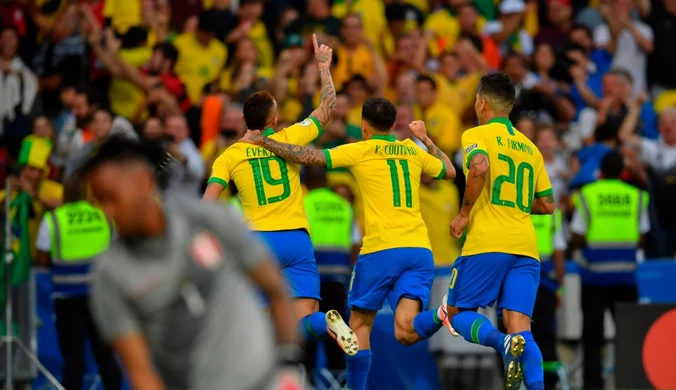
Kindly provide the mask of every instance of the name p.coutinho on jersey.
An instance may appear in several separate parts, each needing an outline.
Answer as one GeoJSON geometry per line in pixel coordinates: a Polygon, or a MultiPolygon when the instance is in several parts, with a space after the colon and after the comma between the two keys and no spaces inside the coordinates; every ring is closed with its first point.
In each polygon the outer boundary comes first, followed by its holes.
{"type": "Polygon", "coordinates": [[[391,145],[375,145],[375,154],[388,155],[417,155],[417,150],[413,147],[402,145],[393,144],[391,145]]]}
{"type": "Polygon", "coordinates": [[[496,138],[499,146],[507,147],[513,150],[526,153],[533,155],[533,151],[532,147],[526,144],[512,139],[508,139],[504,141],[502,139],[503,137],[498,136],[496,138]]]}

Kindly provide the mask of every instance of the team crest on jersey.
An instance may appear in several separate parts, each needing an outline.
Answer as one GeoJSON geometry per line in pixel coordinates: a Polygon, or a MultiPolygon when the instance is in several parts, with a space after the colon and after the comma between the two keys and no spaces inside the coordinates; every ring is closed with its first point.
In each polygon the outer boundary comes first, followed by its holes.
{"type": "Polygon", "coordinates": [[[465,149],[465,153],[469,153],[473,150],[478,147],[478,144],[476,143],[471,145],[465,149]]]}
{"type": "Polygon", "coordinates": [[[193,237],[191,244],[191,253],[196,263],[204,268],[212,270],[217,268],[223,262],[223,250],[219,242],[211,233],[205,232],[201,232],[193,237]]]}
{"type": "Polygon", "coordinates": [[[306,127],[311,125],[312,121],[308,118],[298,123],[297,124],[301,126],[305,126],[306,127]]]}

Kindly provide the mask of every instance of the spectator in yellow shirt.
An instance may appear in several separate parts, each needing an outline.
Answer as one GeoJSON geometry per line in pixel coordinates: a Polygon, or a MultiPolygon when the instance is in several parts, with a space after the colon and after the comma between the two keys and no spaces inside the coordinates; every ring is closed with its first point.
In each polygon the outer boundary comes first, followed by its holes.
{"type": "Polygon", "coordinates": [[[347,94],[349,96],[351,105],[350,110],[347,116],[347,124],[350,126],[356,126],[361,128],[361,111],[363,102],[371,95],[371,91],[365,79],[360,75],[356,75],[346,82],[344,86],[344,90],[347,94]]]}
{"type": "Polygon", "coordinates": [[[272,45],[268,37],[268,32],[266,26],[260,19],[263,14],[264,8],[264,0],[241,0],[238,15],[238,24],[236,28],[226,36],[225,43],[229,45],[233,45],[246,36],[251,39],[255,46],[259,64],[262,68],[270,68],[274,66],[274,53],[272,45]]]}
{"type": "Polygon", "coordinates": [[[436,266],[452,264],[460,253],[460,249],[459,240],[450,236],[448,228],[453,218],[459,211],[459,193],[456,187],[452,181],[436,180],[433,178],[422,174],[419,196],[420,196],[420,211],[427,228],[431,246],[434,257],[434,261],[436,266]]]}
{"type": "Polygon", "coordinates": [[[224,44],[215,39],[215,32],[218,22],[210,12],[203,12],[200,16],[197,32],[181,34],[172,42],[180,54],[174,70],[186,87],[192,105],[198,104],[205,86],[217,79],[221,72],[227,56],[227,50],[224,44]]]}
{"type": "Polygon", "coordinates": [[[438,97],[437,84],[432,77],[426,76],[419,76],[416,83],[416,99],[418,104],[414,108],[414,115],[416,119],[423,120],[426,124],[428,133],[442,151],[450,155],[454,153],[460,146],[460,141],[462,129],[458,115],[447,105],[440,101],[438,97]]]}
{"type": "Polygon", "coordinates": [[[313,70],[316,76],[310,75],[315,83],[318,76],[317,69],[308,64],[308,53],[304,46],[304,42],[302,38],[299,34],[292,34],[287,37],[285,41],[285,48],[280,54],[270,85],[270,89],[272,93],[279,105],[280,122],[294,123],[300,116],[303,110],[301,99],[301,89],[302,80],[309,75],[313,70]]]}
{"type": "MultiPolygon", "coordinates": [[[[444,7],[434,12],[427,18],[423,28],[428,41],[428,48],[431,54],[435,56],[446,50],[451,50],[454,46],[460,32],[460,26],[456,15],[458,11],[462,6],[472,2],[464,0],[444,0],[444,7]]],[[[485,17],[480,17],[477,26],[478,30],[482,28],[486,21],[485,17]]]]}
{"type": "Polygon", "coordinates": [[[348,14],[358,15],[362,23],[364,34],[366,39],[375,44],[379,43],[387,29],[387,21],[385,13],[385,6],[382,0],[361,0],[357,1],[335,1],[332,10],[332,14],[338,18],[344,20],[348,14]]]}
{"type": "Polygon", "coordinates": [[[462,118],[468,109],[473,109],[473,105],[475,98],[475,94],[478,87],[481,76],[485,73],[486,68],[480,53],[476,49],[468,39],[459,39],[456,45],[456,50],[453,52],[446,52],[441,55],[439,59],[440,65],[439,72],[432,76],[437,83],[439,100],[450,107],[458,117],[462,118]]]}
{"type": "Polygon", "coordinates": [[[141,0],[105,0],[103,12],[104,18],[110,20],[110,26],[117,32],[124,35],[130,27],[141,25],[142,20],[142,13],[141,0]]]}
{"type": "Polygon", "coordinates": [[[335,58],[335,64],[332,73],[335,86],[337,90],[342,89],[344,84],[355,75],[360,75],[367,80],[374,74],[374,61],[373,54],[369,48],[363,43],[365,38],[362,22],[359,16],[352,14],[345,17],[342,23],[341,32],[342,44],[336,49],[335,58]]]}
{"type": "Polygon", "coordinates": [[[231,59],[230,63],[223,71],[220,78],[220,90],[230,95],[235,102],[243,103],[247,97],[257,91],[266,89],[268,80],[272,77],[273,72],[271,68],[261,66],[258,60],[255,44],[250,38],[244,37],[237,42],[234,55],[231,59]]]}

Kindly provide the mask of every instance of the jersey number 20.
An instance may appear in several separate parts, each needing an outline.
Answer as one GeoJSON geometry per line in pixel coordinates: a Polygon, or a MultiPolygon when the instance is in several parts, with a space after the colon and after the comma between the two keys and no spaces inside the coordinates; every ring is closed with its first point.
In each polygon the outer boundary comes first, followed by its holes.
{"type": "Polygon", "coordinates": [[[274,156],[265,158],[248,160],[252,168],[257,197],[259,206],[263,206],[269,204],[276,203],[288,198],[291,192],[288,174],[288,168],[286,162],[278,157],[274,156]],[[282,194],[277,196],[267,197],[265,193],[265,183],[269,186],[282,186],[282,194]],[[280,178],[273,178],[270,169],[270,161],[275,161],[279,166],[280,174],[280,178]]]}
{"type": "Polygon", "coordinates": [[[393,207],[402,207],[401,193],[401,189],[399,181],[397,162],[398,161],[403,173],[405,196],[405,205],[408,209],[412,207],[412,192],[408,162],[407,160],[402,160],[388,159],[387,163],[389,167],[391,178],[393,197],[393,207]]]}
{"type": "Polygon", "coordinates": [[[492,188],[491,203],[495,205],[503,206],[512,208],[516,207],[523,212],[530,213],[532,207],[534,192],[534,171],[531,165],[526,162],[522,162],[516,167],[515,163],[511,157],[499,153],[498,160],[508,163],[508,175],[500,175],[494,180],[492,188]],[[501,199],[501,194],[502,186],[506,183],[515,185],[516,193],[516,200],[509,200],[501,199]],[[527,189],[528,193],[524,197],[524,184],[526,173],[528,171],[527,180],[527,189]]]}

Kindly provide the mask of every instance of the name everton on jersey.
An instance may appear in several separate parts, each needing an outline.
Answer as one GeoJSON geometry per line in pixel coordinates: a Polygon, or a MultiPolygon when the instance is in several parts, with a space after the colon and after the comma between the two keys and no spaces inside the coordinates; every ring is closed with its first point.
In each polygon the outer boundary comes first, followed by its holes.
{"type": "Polygon", "coordinates": [[[496,138],[498,146],[506,147],[512,150],[529,154],[529,155],[533,155],[533,149],[530,145],[508,138],[505,140],[502,139],[505,138],[501,136],[497,136],[496,138]]]}
{"type": "Polygon", "coordinates": [[[247,148],[246,146],[245,154],[247,158],[252,158],[271,157],[276,155],[262,147],[248,146],[247,148]]]}

